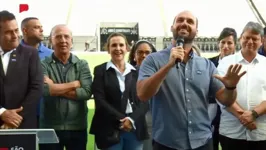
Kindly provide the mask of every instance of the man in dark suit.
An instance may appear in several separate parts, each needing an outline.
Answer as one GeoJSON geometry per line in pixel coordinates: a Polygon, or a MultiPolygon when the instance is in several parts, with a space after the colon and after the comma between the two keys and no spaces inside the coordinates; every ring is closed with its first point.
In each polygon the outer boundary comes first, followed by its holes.
{"type": "Polygon", "coordinates": [[[1,53],[0,62],[0,124],[1,128],[18,128],[22,129],[29,128],[37,128],[36,120],[36,116],[37,104],[42,94],[43,81],[42,70],[39,58],[38,53],[34,48],[23,46],[19,44],[19,31],[17,23],[15,16],[11,13],[7,11],[0,11],[0,55],[1,53]]]}

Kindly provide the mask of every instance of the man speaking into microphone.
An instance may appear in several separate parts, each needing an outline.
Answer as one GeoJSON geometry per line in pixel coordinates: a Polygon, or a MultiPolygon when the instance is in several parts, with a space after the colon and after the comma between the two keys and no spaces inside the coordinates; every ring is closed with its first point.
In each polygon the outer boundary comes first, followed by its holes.
{"type": "Polygon", "coordinates": [[[246,72],[240,72],[241,65],[230,66],[226,75],[222,77],[218,75],[216,68],[208,59],[199,56],[193,51],[192,46],[193,41],[197,33],[198,25],[198,20],[190,11],[183,11],[175,17],[171,30],[173,34],[173,41],[171,45],[162,51],[148,55],[140,67],[139,78],[137,84],[137,94],[141,101],[146,101],[152,98],[152,104],[151,102],[153,128],[152,132],[153,144],[153,150],[213,150],[212,142],[211,121],[208,112],[208,95],[214,95],[220,103],[226,106],[230,106],[236,100],[236,86],[239,80],[246,72]],[[183,39],[184,43],[179,43],[183,39]]]}

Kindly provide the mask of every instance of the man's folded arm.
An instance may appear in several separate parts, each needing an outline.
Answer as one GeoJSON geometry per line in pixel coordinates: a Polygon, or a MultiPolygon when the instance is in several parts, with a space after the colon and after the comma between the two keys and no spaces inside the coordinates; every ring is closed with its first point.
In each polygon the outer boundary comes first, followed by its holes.
{"type": "Polygon", "coordinates": [[[54,84],[48,84],[49,92],[50,93],[49,96],[64,96],[64,94],[71,91],[76,89],[77,87],[75,83],[76,82],[68,82],[70,83],[54,84]]]}
{"type": "Polygon", "coordinates": [[[81,87],[80,85],[80,87],[70,91],[63,94],[64,97],[74,100],[85,100],[85,101],[90,99],[92,94],[91,86],[92,84],[92,78],[88,64],[85,60],[82,60],[81,64],[82,66],[80,70],[80,77],[79,79],[81,87]]]}
{"type": "MultiPolygon", "coordinates": [[[[44,88],[43,92],[43,96],[61,96],[67,92],[74,90],[75,90],[77,85],[76,86],[75,82],[68,82],[70,83],[56,84],[52,84],[42,83],[44,84],[43,87],[44,88]]],[[[45,75],[47,77],[49,77],[48,73],[48,69],[47,64],[44,59],[44,61],[42,61],[43,77],[44,79],[45,75]]]]}

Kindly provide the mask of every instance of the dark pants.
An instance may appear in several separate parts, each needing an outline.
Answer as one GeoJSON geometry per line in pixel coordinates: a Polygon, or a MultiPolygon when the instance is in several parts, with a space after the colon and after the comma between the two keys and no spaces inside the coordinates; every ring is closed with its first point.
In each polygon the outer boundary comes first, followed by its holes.
{"type": "Polygon", "coordinates": [[[131,132],[121,132],[120,137],[120,141],[119,143],[112,146],[106,149],[103,150],[143,150],[143,141],[139,141],[137,138],[135,133],[131,132]]]}
{"type": "Polygon", "coordinates": [[[145,116],[147,124],[148,132],[150,138],[144,141],[143,150],[152,150],[152,116],[151,111],[148,111],[145,116]]]}
{"type": "Polygon", "coordinates": [[[222,148],[222,150],[265,150],[266,148],[266,141],[251,141],[241,140],[229,138],[225,136],[220,135],[220,141],[222,148]]]}
{"type": "MultiPolygon", "coordinates": [[[[159,142],[157,142],[153,140],[153,150],[177,150],[179,149],[174,149],[170,148],[158,143],[159,142]]],[[[190,149],[193,150],[213,150],[213,141],[214,140],[210,139],[207,144],[204,145],[200,147],[195,149],[190,149]]]]}
{"type": "Polygon", "coordinates": [[[40,119],[39,115],[37,115],[37,128],[39,128],[39,119],[40,119]]]}
{"type": "Polygon", "coordinates": [[[39,146],[39,150],[64,150],[64,146],[66,150],[86,150],[87,138],[87,130],[75,131],[62,131],[56,130],[56,133],[59,139],[59,144],[40,144],[39,146]]]}
{"type": "Polygon", "coordinates": [[[212,122],[212,126],[214,127],[213,136],[213,150],[219,150],[219,129],[220,121],[221,111],[219,105],[217,108],[217,112],[215,117],[213,121],[212,122]]]}
{"type": "Polygon", "coordinates": [[[219,126],[217,127],[218,126],[214,126],[213,139],[213,150],[219,150],[219,126]]]}

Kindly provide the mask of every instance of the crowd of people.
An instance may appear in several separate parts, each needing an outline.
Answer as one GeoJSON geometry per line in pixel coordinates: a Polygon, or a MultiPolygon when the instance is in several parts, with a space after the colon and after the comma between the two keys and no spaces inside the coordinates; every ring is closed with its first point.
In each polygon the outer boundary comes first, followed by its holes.
{"type": "Polygon", "coordinates": [[[167,48],[158,51],[149,41],[141,40],[134,42],[133,47],[128,44],[126,36],[121,33],[111,33],[106,42],[105,49],[110,55],[110,61],[100,64],[95,67],[92,75],[87,61],[79,58],[70,52],[73,44],[73,35],[68,26],[63,24],[57,24],[52,28],[49,38],[53,51],[43,45],[43,31],[40,19],[33,17],[25,18],[21,23],[20,27],[24,38],[19,43],[19,27],[13,13],[6,11],[0,11],[0,122],[1,130],[10,129],[27,129],[44,128],[54,129],[59,139],[59,143],[53,144],[39,144],[39,150],[85,150],[89,133],[95,136],[95,142],[98,148],[104,150],[218,150],[220,144],[223,150],[262,150],[266,148],[266,72],[264,68],[266,61],[265,55],[266,51],[266,28],[255,22],[248,22],[244,27],[240,36],[241,49],[236,53],[237,34],[234,28],[224,27],[218,39],[219,55],[209,59],[201,56],[201,50],[192,43],[197,34],[199,21],[196,16],[189,11],[183,11],[175,16],[171,29],[173,36],[172,42],[167,48]],[[87,132],[88,124],[87,117],[88,113],[87,102],[93,94],[95,102],[95,112],[91,124],[91,128],[87,132]],[[183,38],[183,44],[177,44],[176,38],[183,38]],[[125,57],[130,52],[128,61],[125,57]]]}

